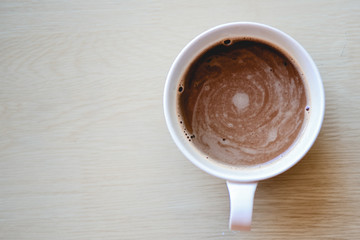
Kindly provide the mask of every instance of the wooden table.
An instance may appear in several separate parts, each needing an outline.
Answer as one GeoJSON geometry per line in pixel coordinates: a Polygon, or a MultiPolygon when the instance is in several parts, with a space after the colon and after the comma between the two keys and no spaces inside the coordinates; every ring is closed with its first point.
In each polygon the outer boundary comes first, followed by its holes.
{"type": "Polygon", "coordinates": [[[0,1],[0,239],[8,240],[35,239],[271,239],[359,239],[360,229],[360,7],[360,1],[321,1],[39,1],[0,1]],[[322,131],[314,146],[302,161],[286,173],[260,183],[256,192],[252,233],[228,231],[229,203],[225,181],[206,174],[190,163],[175,146],[167,130],[163,114],[162,97],[166,75],[173,61],[182,48],[195,36],[213,26],[234,21],[256,21],[276,27],[296,38],[311,54],[322,75],[326,94],[326,113],[322,131]]]}

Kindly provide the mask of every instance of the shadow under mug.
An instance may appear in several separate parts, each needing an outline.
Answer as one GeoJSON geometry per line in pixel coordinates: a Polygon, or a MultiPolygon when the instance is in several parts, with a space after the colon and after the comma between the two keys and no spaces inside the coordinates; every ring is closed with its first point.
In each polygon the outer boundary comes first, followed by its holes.
{"type": "Polygon", "coordinates": [[[185,156],[194,164],[201,169],[210,174],[226,180],[229,192],[230,200],[230,217],[229,226],[231,230],[250,230],[252,216],[253,200],[258,181],[270,178],[282,173],[290,168],[298,162],[309,150],[315,141],[321,128],[323,120],[325,108],[325,99],[323,86],[321,77],[315,64],[310,56],[300,44],[288,35],[272,27],[263,24],[248,22],[236,22],[222,25],[212,28],[199,35],[186,45],[177,57],[171,67],[166,80],[163,99],[165,119],[170,133],[175,143],[185,156]],[[196,57],[209,47],[222,40],[232,38],[241,38],[248,37],[265,41],[279,48],[286,53],[289,57],[293,59],[304,75],[304,82],[307,86],[308,104],[311,110],[307,123],[304,129],[296,142],[281,158],[268,164],[261,165],[260,167],[229,168],[213,162],[208,159],[190,143],[183,133],[183,129],[178,120],[177,106],[177,100],[178,88],[180,81],[189,65],[196,57]]]}

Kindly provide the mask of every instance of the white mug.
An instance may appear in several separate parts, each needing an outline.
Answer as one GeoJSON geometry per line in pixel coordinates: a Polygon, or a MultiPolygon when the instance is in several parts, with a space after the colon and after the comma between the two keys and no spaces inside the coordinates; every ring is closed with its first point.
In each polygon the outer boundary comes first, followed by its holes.
{"type": "Polygon", "coordinates": [[[323,120],[325,108],[325,99],[323,86],[321,77],[315,64],[310,56],[300,44],[288,35],[272,27],[258,23],[244,22],[238,22],[221,25],[213,28],[201,34],[187,44],[177,57],[171,67],[166,80],[163,102],[166,122],[171,135],[177,146],[188,159],[199,168],[212,175],[226,180],[229,192],[230,200],[230,217],[229,226],[231,230],[250,230],[252,216],[253,200],[258,181],[270,178],[282,173],[296,164],[309,150],[315,141],[321,128],[323,120]],[[308,100],[311,111],[305,128],[292,148],[283,155],[277,160],[256,168],[234,168],[224,167],[209,160],[194,147],[183,134],[183,129],[178,119],[177,106],[176,108],[179,82],[190,63],[201,53],[209,47],[223,39],[248,37],[265,41],[281,49],[289,55],[297,64],[304,76],[305,83],[307,87],[308,100]]]}

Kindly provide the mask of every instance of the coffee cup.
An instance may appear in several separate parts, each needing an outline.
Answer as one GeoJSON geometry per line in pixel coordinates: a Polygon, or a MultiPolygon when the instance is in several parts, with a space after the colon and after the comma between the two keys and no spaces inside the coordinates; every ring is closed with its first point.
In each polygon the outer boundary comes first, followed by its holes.
{"type": "MultiPolygon", "coordinates": [[[[313,60],[303,47],[294,39],[280,30],[263,24],[248,22],[237,22],[217,26],[199,35],[186,45],[177,57],[171,67],[166,80],[163,99],[165,119],[170,133],[177,146],[181,151],[191,162],[204,171],[212,175],[226,180],[230,199],[230,215],[229,226],[231,230],[250,230],[253,208],[253,201],[258,182],[281,174],[299,162],[310,149],[317,137],[322,125],[325,108],[325,99],[323,86],[320,74],[313,60]],[[233,165],[216,161],[202,149],[191,141],[193,136],[186,131],[179,110],[179,92],[183,88],[181,84],[192,63],[211,47],[222,42],[226,44],[230,43],[231,39],[241,39],[245,40],[254,39],[274,47],[287,56],[288,60],[294,64],[299,72],[306,96],[306,107],[304,115],[304,122],[291,146],[274,158],[261,164],[247,165],[233,165]]],[[[235,96],[238,100],[244,99],[247,106],[252,97],[241,93],[235,96]]],[[[243,101],[241,107],[245,106],[243,101]]]]}

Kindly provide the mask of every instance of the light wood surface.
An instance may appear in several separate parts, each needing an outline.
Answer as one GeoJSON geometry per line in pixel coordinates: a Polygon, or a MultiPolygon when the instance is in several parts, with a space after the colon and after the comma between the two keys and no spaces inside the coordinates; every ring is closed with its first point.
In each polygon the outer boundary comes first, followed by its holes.
{"type": "Polygon", "coordinates": [[[14,1],[0,1],[0,240],[41,239],[292,239],[359,239],[360,231],[360,9],[359,1],[166,1],[14,1]],[[252,232],[246,233],[228,231],[229,202],[225,181],[206,174],[190,163],[179,151],[171,139],[164,121],[162,105],[163,88],[168,70],[180,50],[195,36],[213,26],[232,21],[256,21],[276,27],[296,38],[311,54],[322,75],[326,94],[326,113],[323,128],[314,146],[301,162],[284,174],[259,183],[255,198],[252,232]]]}

